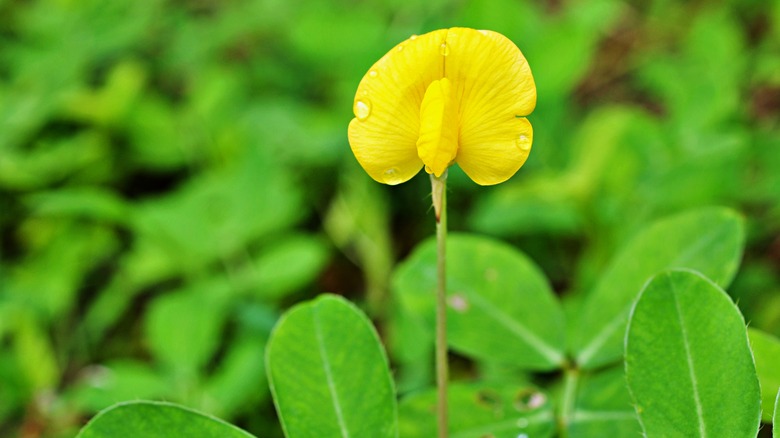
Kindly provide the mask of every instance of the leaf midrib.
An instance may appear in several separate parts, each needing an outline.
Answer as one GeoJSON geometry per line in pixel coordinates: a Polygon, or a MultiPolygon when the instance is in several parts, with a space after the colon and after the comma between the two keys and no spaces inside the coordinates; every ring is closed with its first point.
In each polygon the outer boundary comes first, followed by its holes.
{"type": "Polygon", "coordinates": [[[685,356],[689,374],[693,390],[693,396],[695,404],[699,429],[699,436],[703,438],[707,436],[706,429],[706,425],[704,421],[703,409],[698,388],[698,380],[697,380],[690,348],[687,328],[685,324],[679,302],[677,286],[670,276],[667,280],[669,284],[675,306],[676,315],[679,323],[682,334],[682,339],[685,352],[685,356]]]}
{"type": "Polygon", "coordinates": [[[536,335],[528,328],[495,306],[488,300],[477,293],[470,293],[468,295],[472,303],[494,318],[498,322],[513,334],[524,341],[552,364],[559,365],[563,360],[563,354],[536,335]]]}
{"type": "Polygon", "coordinates": [[[349,434],[339,400],[338,392],[330,365],[326,347],[320,324],[318,312],[315,306],[312,311],[319,353],[321,358],[331,401],[333,405],[342,438],[349,438],[349,434]]]}

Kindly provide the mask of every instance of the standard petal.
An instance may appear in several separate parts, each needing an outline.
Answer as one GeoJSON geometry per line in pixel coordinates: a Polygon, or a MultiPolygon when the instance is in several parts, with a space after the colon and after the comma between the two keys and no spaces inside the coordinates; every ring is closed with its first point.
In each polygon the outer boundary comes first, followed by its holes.
{"type": "Polygon", "coordinates": [[[427,87],[432,82],[442,77],[443,65],[440,48],[446,37],[447,30],[440,30],[411,38],[399,44],[373,65],[360,82],[355,98],[353,110],[355,115],[349,126],[348,135],[351,148],[360,164],[373,179],[386,184],[399,184],[412,178],[423,165],[416,148],[420,127],[420,106],[427,87]]]}
{"type": "Polygon", "coordinates": [[[505,181],[515,174],[520,167],[524,164],[530,152],[533,139],[533,131],[530,122],[525,118],[517,118],[517,117],[496,126],[485,138],[475,138],[468,148],[464,148],[462,143],[458,154],[457,163],[472,180],[481,185],[494,185],[505,181]]]}
{"type": "Polygon", "coordinates": [[[461,28],[449,29],[446,40],[445,75],[455,85],[455,98],[459,103],[460,142],[456,162],[479,184],[485,185],[501,183],[512,176],[526,160],[531,143],[526,150],[518,147],[518,141],[525,146],[524,138],[531,139],[531,127],[527,120],[520,118],[533,111],[536,101],[536,89],[530,68],[523,55],[513,42],[499,33],[461,28]]]}

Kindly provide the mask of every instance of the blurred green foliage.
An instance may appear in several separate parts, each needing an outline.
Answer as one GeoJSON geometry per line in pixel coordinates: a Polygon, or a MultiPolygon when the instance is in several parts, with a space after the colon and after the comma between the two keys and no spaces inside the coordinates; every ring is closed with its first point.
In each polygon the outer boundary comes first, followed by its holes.
{"type": "MultiPolygon", "coordinates": [[[[514,40],[529,60],[538,86],[534,149],[526,166],[508,183],[488,188],[475,186],[457,168],[451,172],[450,221],[452,228],[500,237],[529,254],[570,308],[592,287],[622,244],[650,221],[692,206],[725,205],[742,212],[748,227],[744,262],[729,290],[752,326],[780,336],[780,1],[741,0],[682,2],[670,0],[494,1],[180,0],[0,0],[0,436],[71,437],[92,414],[116,401],[150,398],[177,402],[221,417],[264,437],[282,436],[270,400],[262,357],[268,335],[279,314],[294,303],[328,290],[365,304],[383,334],[401,318],[387,293],[394,265],[434,230],[424,175],[396,188],[376,185],[356,165],[345,136],[359,77],[390,47],[412,34],[458,25],[496,30],[514,40]]],[[[461,359],[452,370],[456,380],[513,372],[461,359]]],[[[403,368],[409,382],[427,381],[427,364],[403,368]]]]}

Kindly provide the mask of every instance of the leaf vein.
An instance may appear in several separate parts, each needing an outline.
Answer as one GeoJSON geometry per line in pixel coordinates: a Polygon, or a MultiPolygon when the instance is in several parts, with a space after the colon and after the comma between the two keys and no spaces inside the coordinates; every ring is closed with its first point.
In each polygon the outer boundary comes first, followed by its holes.
{"type": "Polygon", "coordinates": [[[333,376],[325,343],[321,329],[316,307],[313,307],[313,313],[315,328],[320,357],[322,361],[329,392],[334,408],[342,438],[349,438],[349,432],[345,422],[339,399],[337,388],[333,376]]]}
{"type": "Polygon", "coordinates": [[[706,437],[707,435],[703,415],[703,409],[698,388],[698,382],[694,368],[693,358],[691,354],[687,329],[682,314],[677,295],[678,291],[674,281],[672,281],[671,277],[667,277],[671,289],[677,317],[680,326],[687,365],[689,374],[692,384],[693,394],[697,415],[700,437],[706,437]]]}

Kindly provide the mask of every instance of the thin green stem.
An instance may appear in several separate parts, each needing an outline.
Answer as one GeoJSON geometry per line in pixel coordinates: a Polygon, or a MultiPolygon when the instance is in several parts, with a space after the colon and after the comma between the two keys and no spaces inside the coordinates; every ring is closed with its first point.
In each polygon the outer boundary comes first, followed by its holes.
{"type": "Polygon", "coordinates": [[[436,216],[437,256],[436,327],[436,352],[437,400],[438,438],[444,438],[448,437],[448,417],[447,400],[448,366],[446,330],[446,249],[447,224],[446,211],[446,188],[447,170],[439,178],[431,174],[433,204],[436,216]]]}
{"type": "Polygon", "coordinates": [[[564,385],[563,394],[558,417],[558,425],[559,431],[558,435],[562,438],[568,437],[568,429],[572,418],[579,378],[579,370],[575,365],[567,364],[564,368],[564,385]]]}

